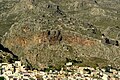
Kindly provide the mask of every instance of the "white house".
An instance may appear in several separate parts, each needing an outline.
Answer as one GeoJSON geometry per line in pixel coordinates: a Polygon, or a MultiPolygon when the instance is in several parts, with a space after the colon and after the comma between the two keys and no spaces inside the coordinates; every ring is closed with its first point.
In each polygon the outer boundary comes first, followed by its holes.
{"type": "Polygon", "coordinates": [[[7,66],[9,71],[10,70],[13,71],[14,70],[12,64],[8,64],[7,66]]]}
{"type": "Polygon", "coordinates": [[[108,80],[108,75],[107,74],[103,74],[102,80],[103,79],[104,80],[108,80]]]}
{"type": "Polygon", "coordinates": [[[12,71],[10,70],[9,70],[5,72],[8,76],[12,75],[12,71]]]}
{"type": "Polygon", "coordinates": [[[21,61],[15,61],[15,66],[17,67],[21,67],[21,61]]]}
{"type": "Polygon", "coordinates": [[[6,63],[2,63],[2,69],[6,70],[4,71],[8,70],[8,64],[6,63]]]}
{"type": "Polygon", "coordinates": [[[66,62],[66,66],[72,66],[74,64],[72,62],[68,62],[67,64],[66,62]]]}

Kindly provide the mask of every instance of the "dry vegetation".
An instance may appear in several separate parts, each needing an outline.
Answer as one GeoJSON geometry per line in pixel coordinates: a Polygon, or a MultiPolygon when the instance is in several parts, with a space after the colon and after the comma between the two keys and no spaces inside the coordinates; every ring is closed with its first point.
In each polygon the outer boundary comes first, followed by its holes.
{"type": "Polygon", "coordinates": [[[22,60],[22,62],[26,63],[26,58],[29,62],[29,63],[33,65],[33,67],[39,68],[47,65],[51,65],[55,66],[56,65],[61,66],[66,62],[66,58],[68,58],[74,60],[78,59],[79,60],[83,59],[83,63],[77,65],[86,66],[104,66],[110,64],[120,64],[120,60],[119,60],[118,56],[120,56],[119,42],[120,38],[119,34],[120,34],[119,12],[120,6],[118,5],[120,2],[119,0],[114,0],[116,1],[110,0],[101,0],[97,1],[93,0],[62,0],[58,1],[54,0],[20,0],[22,1],[14,2],[0,2],[1,6],[0,7],[0,31],[1,43],[12,51],[22,60]]]}

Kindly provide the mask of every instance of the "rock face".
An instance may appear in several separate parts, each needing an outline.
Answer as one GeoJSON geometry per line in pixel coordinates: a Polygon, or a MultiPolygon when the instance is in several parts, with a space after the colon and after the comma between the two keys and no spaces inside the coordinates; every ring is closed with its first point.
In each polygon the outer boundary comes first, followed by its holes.
{"type": "MultiPolygon", "coordinates": [[[[66,59],[80,60],[82,59],[84,64],[86,64],[86,66],[92,66],[91,63],[95,65],[98,64],[98,65],[113,64],[117,65],[120,64],[120,57],[119,59],[120,54],[119,43],[120,25],[119,21],[120,21],[119,11],[120,7],[119,5],[120,1],[118,0],[98,0],[100,1],[92,0],[58,0],[19,0],[21,1],[13,2],[12,3],[12,4],[8,11],[3,11],[0,15],[1,19],[0,22],[0,28],[4,25],[7,30],[3,31],[1,36],[3,36],[1,39],[1,44],[10,49],[14,54],[18,56],[21,61],[25,64],[26,60],[36,68],[41,68],[50,65],[63,65],[66,61],[66,59]],[[11,22],[10,24],[6,19],[8,19],[8,17],[11,22]],[[4,23],[6,24],[1,24],[4,23]]],[[[0,2],[0,4],[4,4],[4,6],[11,3],[11,2],[6,2],[6,5],[4,2],[0,2]]],[[[2,7],[0,9],[2,12],[2,8],[7,9],[2,7]]]]}

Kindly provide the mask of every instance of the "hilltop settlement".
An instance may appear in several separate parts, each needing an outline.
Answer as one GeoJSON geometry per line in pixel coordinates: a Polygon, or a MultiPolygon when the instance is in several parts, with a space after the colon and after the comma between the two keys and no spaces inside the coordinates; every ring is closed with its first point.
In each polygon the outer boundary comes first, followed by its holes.
{"type": "Polygon", "coordinates": [[[120,68],[119,66],[116,70],[116,68],[112,68],[112,66],[110,65],[102,69],[101,70],[98,66],[97,68],[87,67],[74,66],[72,63],[73,62],[69,62],[65,64],[65,67],[61,68],[61,70],[57,71],[59,70],[54,70],[49,68],[44,70],[39,71],[34,69],[35,70],[30,70],[26,69],[25,65],[23,65],[22,66],[21,61],[15,61],[15,62],[10,64],[8,63],[0,63],[0,80],[120,80],[120,68]]]}

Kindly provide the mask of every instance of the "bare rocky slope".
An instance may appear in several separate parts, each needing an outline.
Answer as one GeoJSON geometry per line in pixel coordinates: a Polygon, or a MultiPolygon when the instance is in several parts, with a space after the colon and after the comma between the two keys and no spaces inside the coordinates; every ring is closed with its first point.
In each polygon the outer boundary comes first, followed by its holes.
{"type": "MultiPolygon", "coordinates": [[[[102,66],[102,67],[109,64],[115,65],[119,65],[120,63],[120,49],[119,45],[120,35],[120,22],[119,24],[120,18],[120,1],[118,0],[20,0],[18,1],[14,1],[0,2],[3,6],[0,6],[0,26],[1,40],[1,44],[3,45],[15,54],[24,63],[29,63],[32,67],[37,68],[43,68],[50,65],[55,66],[62,66],[67,60],[80,61],[80,63],[76,65],[87,66],[102,66]]],[[[2,51],[0,55],[0,59],[6,59],[1,61],[10,61],[11,55],[6,53],[2,51]]]]}

